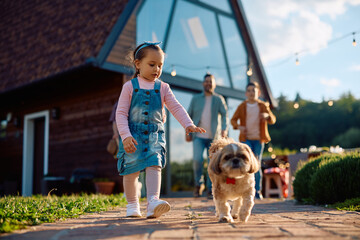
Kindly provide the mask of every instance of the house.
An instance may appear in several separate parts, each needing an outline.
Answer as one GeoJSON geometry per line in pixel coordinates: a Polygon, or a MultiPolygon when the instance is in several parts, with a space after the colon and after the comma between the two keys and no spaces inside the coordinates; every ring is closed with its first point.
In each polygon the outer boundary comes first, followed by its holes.
{"type": "MultiPolygon", "coordinates": [[[[43,176],[52,176],[58,179],[70,179],[76,170],[88,170],[95,177],[107,177],[117,182],[117,191],[121,191],[121,178],[117,175],[116,162],[106,151],[106,144],[113,134],[109,118],[113,105],[118,99],[123,83],[132,77],[133,69],[128,54],[142,41],[162,41],[162,47],[166,54],[162,80],[169,83],[180,102],[186,103],[191,95],[202,90],[202,78],[206,71],[213,73],[217,80],[217,92],[223,95],[228,101],[229,109],[233,109],[244,97],[244,90],[247,82],[251,80],[259,82],[264,97],[273,107],[277,104],[272,95],[240,1],[176,0],[107,0],[47,1],[3,0],[0,4],[3,13],[0,17],[0,118],[1,122],[0,135],[0,194],[16,194],[29,195],[41,193],[43,176]]],[[[170,163],[173,158],[172,151],[179,148],[173,139],[178,136],[179,128],[168,117],[167,128],[168,149],[167,158],[170,163]]],[[[165,193],[171,194],[170,165],[168,164],[164,181],[165,193]]]]}

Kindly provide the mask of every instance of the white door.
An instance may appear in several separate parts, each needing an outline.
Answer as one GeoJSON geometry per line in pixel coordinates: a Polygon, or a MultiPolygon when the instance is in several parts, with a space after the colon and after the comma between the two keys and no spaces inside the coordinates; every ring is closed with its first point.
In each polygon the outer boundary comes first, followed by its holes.
{"type": "Polygon", "coordinates": [[[25,115],[24,120],[23,145],[23,163],[22,186],[22,196],[30,196],[33,194],[41,193],[41,181],[44,175],[48,174],[48,154],[49,132],[49,110],[39,112],[25,115]]]}

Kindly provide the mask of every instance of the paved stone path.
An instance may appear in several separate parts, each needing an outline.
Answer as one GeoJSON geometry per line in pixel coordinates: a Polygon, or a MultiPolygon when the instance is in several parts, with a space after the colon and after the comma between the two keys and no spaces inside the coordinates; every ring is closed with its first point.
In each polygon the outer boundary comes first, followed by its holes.
{"type": "MultiPolygon", "coordinates": [[[[256,203],[249,221],[245,223],[236,222],[231,224],[227,223],[219,223],[214,215],[214,201],[203,198],[170,198],[166,200],[172,205],[172,210],[158,219],[135,218],[128,218],[124,217],[126,210],[121,208],[105,212],[84,215],[79,218],[31,227],[8,234],[1,235],[0,239],[32,239],[40,240],[44,239],[59,240],[74,239],[78,240],[99,239],[111,240],[116,239],[233,239],[338,239],[360,239],[360,213],[356,212],[339,211],[311,205],[298,205],[292,200],[265,199],[256,203]]],[[[145,203],[141,203],[141,210],[145,216],[145,203]]]]}

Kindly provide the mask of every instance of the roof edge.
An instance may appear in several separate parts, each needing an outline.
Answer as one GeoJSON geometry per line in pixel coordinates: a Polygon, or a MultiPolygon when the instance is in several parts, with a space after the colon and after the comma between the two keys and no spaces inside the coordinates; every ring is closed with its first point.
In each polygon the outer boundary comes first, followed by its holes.
{"type": "Polygon", "coordinates": [[[257,68],[261,76],[267,90],[270,103],[274,108],[278,107],[278,103],[277,101],[272,94],[271,89],[268,82],[262,63],[257,50],[255,46],[254,39],[251,32],[249,24],[247,20],[246,15],[240,0],[230,0],[230,1],[234,7],[235,6],[233,9],[236,16],[242,21],[243,27],[246,30],[250,52],[253,56],[253,61],[256,61],[255,67],[257,68]]]}
{"type": "Polygon", "coordinates": [[[140,0],[129,0],[125,7],[123,11],[120,15],[117,21],[112,29],[103,46],[99,52],[97,57],[96,58],[99,65],[100,66],[101,66],[105,63],[107,58],[118,38],[125,26],[128,20],[133,12],[139,1],[140,0]]]}

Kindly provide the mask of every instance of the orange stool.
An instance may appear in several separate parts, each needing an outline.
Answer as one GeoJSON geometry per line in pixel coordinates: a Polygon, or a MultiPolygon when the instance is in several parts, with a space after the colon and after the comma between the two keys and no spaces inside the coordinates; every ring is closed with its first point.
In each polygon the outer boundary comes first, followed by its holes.
{"type": "Polygon", "coordinates": [[[269,199],[270,195],[276,194],[280,197],[278,198],[283,198],[282,186],[281,179],[280,175],[277,173],[266,173],[265,175],[264,173],[265,183],[265,197],[269,199]],[[276,187],[277,188],[271,188],[271,180],[275,183],[276,187]]]}

